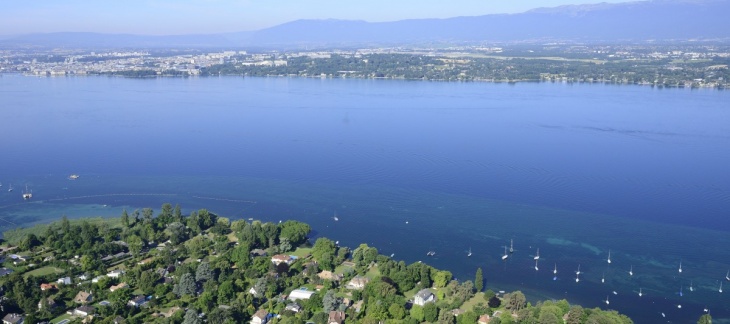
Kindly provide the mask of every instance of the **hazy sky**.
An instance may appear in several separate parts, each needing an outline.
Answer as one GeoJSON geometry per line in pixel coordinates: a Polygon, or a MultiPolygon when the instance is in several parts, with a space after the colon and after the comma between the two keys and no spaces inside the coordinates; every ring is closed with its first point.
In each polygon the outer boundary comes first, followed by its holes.
{"type": "Polygon", "coordinates": [[[514,13],[540,7],[550,7],[563,5],[608,2],[625,2],[625,0],[366,0],[131,0],[9,0],[1,3],[0,35],[9,35],[42,32],[73,31],[87,31],[109,33],[164,34],[212,33],[261,29],[297,19],[354,19],[370,21],[388,21],[413,18],[444,18],[458,16],[469,16],[499,13],[514,13]]]}

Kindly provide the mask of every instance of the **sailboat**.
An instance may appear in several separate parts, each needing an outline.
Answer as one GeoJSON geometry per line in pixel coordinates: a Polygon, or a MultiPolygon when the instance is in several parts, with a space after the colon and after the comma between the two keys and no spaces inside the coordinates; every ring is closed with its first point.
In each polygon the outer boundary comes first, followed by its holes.
{"type": "Polygon", "coordinates": [[[540,260],[535,259],[535,265],[534,269],[537,271],[539,270],[538,265],[538,261],[540,260]]]}
{"type": "Polygon", "coordinates": [[[718,291],[721,293],[723,292],[722,287],[723,282],[720,282],[720,286],[718,291]]]}
{"type": "Polygon", "coordinates": [[[513,243],[513,239],[511,239],[510,242],[510,248],[509,250],[510,254],[514,253],[513,243]]]}
{"type": "Polygon", "coordinates": [[[693,281],[691,280],[689,288],[690,292],[693,292],[694,291],[693,286],[693,281]]]}
{"type": "Polygon", "coordinates": [[[611,250],[609,250],[608,253],[607,263],[610,264],[611,264],[611,250]]]}
{"type": "Polygon", "coordinates": [[[578,268],[576,272],[577,276],[578,275],[581,273],[580,269],[580,265],[579,263],[578,268]]]}
{"type": "Polygon", "coordinates": [[[22,197],[26,200],[31,199],[32,197],[32,192],[28,190],[27,184],[25,190],[25,191],[22,195],[22,197]]]}
{"type": "Polygon", "coordinates": [[[607,294],[607,297],[605,301],[605,302],[608,306],[610,304],[609,300],[609,296],[607,294]]]}
{"type": "Polygon", "coordinates": [[[682,271],[682,261],[680,260],[678,271],[680,273],[682,273],[683,269],[682,271]]]}
{"type": "Polygon", "coordinates": [[[336,213],[337,212],[334,212],[334,216],[333,217],[334,221],[339,221],[339,219],[336,213]]]}
{"type": "Polygon", "coordinates": [[[640,298],[641,297],[643,296],[642,289],[641,287],[639,292],[638,294],[640,298]]]}
{"type": "Polygon", "coordinates": [[[580,271],[580,263],[578,266],[578,270],[576,272],[576,283],[579,282],[579,276],[581,272],[580,271]]]}
{"type": "Polygon", "coordinates": [[[555,264],[553,272],[553,274],[557,274],[557,265],[555,264]]]}
{"type": "Polygon", "coordinates": [[[683,288],[684,287],[680,286],[679,296],[682,297],[683,295],[683,288]]]}
{"type": "Polygon", "coordinates": [[[633,276],[633,265],[631,265],[629,272],[628,272],[630,276],[633,276]]]}
{"type": "Polygon", "coordinates": [[[605,271],[602,276],[601,282],[604,283],[605,283],[605,271]]]}
{"type": "Polygon", "coordinates": [[[730,270],[728,270],[728,271],[725,278],[727,280],[725,281],[730,281],[730,270]]]}
{"type": "Polygon", "coordinates": [[[506,260],[509,256],[507,253],[507,248],[505,245],[504,249],[505,247],[505,251],[503,257],[502,255],[502,260],[506,260]]]}
{"type": "Polygon", "coordinates": [[[13,191],[12,184],[9,184],[9,187],[8,192],[12,192],[13,191]]]}
{"type": "Polygon", "coordinates": [[[539,253],[539,249],[538,247],[536,254],[533,259],[535,260],[539,260],[540,256],[539,253]]]}
{"type": "Polygon", "coordinates": [[[472,254],[471,246],[468,251],[467,257],[470,257],[472,254]]]}

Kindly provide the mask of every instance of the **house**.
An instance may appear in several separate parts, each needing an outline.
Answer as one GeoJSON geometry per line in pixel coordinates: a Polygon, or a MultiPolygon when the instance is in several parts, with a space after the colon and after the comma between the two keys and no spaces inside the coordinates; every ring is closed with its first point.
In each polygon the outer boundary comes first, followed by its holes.
{"type": "Polygon", "coordinates": [[[275,265],[279,265],[281,263],[291,264],[294,260],[291,256],[282,254],[277,254],[279,255],[275,255],[271,258],[271,262],[275,264],[275,265]]]}
{"type": "Polygon", "coordinates": [[[480,316],[478,320],[478,324],[485,324],[489,323],[491,319],[489,315],[487,314],[483,314],[485,315],[480,316]]]}
{"type": "Polygon", "coordinates": [[[86,274],[82,274],[77,277],[77,278],[82,281],[88,280],[88,275],[86,274]]]}
{"type": "Polygon", "coordinates": [[[40,289],[43,291],[57,289],[57,285],[54,283],[46,284],[48,283],[43,283],[40,285],[40,289]]]}
{"type": "Polygon", "coordinates": [[[291,311],[295,313],[299,313],[297,312],[301,311],[301,306],[295,303],[290,303],[292,304],[288,304],[285,308],[285,310],[291,311]]]}
{"type": "Polygon", "coordinates": [[[269,315],[267,311],[263,309],[259,309],[253,316],[250,322],[250,324],[266,324],[268,319],[268,315],[269,315]]]}
{"type": "Polygon", "coordinates": [[[362,290],[366,286],[369,281],[368,277],[356,276],[354,278],[350,280],[346,286],[346,288],[351,289],[362,290]]]}
{"type": "Polygon", "coordinates": [[[329,280],[334,282],[338,282],[343,279],[343,275],[341,274],[334,274],[334,273],[330,271],[324,270],[318,274],[318,277],[324,280],[329,280]]]}
{"type": "Polygon", "coordinates": [[[330,311],[329,314],[328,324],[342,324],[344,321],[345,317],[345,313],[341,311],[330,311]]]}
{"type": "Polygon", "coordinates": [[[68,285],[72,283],[72,281],[70,277],[63,277],[65,278],[61,278],[56,281],[59,285],[60,284],[68,285]]]}
{"type": "Polygon", "coordinates": [[[251,250],[250,254],[255,257],[256,256],[266,256],[267,254],[267,252],[265,250],[261,249],[255,249],[251,250]]]}
{"type": "Polygon", "coordinates": [[[116,316],[112,321],[113,324],[125,324],[126,322],[126,320],[120,316],[116,316]]]}
{"type": "Polygon", "coordinates": [[[5,316],[2,320],[3,324],[22,324],[24,321],[24,316],[14,313],[10,313],[5,316]]]}
{"type": "Polygon", "coordinates": [[[0,268],[0,277],[14,273],[13,272],[13,270],[11,269],[4,268],[0,268]]]}
{"type": "Polygon", "coordinates": [[[129,287],[127,283],[123,282],[117,285],[114,285],[109,288],[110,291],[113,292],[119,289],[127,288],[129,287]]]}
{"type": "Polygon", "coordinates": [[[108,273],[107,272],[107,277],[115,278],[119,278],[120,276],[124,275],[125,272],[122,270],[114,270],[108,273]]]}
{"type": "Polygon", "coordinates": [[[99,276],[98,276],[94,278],[90,281],[92,281],[92,283],[96,283],[100,281],[102,279],[106,277],[103,275],[99,276]]]}
{"type": "Polygon", "coordinates": [[[76,303],[80,303],[85,304],[93,300],[93,295],[89,292],[81,291],[74,297],[73,301],[76,303]]]}
{"type": "Polygon", "coordinates": [[[95,310],[93,307],[84,305],[77,308],[73,310],[72,315],[75,316],[79,316],[84,317],[95,314],[95,310]]]}
{"type": "Polygon", "coordinates": [[[141,295],[131,299],[128,303],[128,305],[134,307],[140,307],[146,304],[147,302],[146,297],[141,295]]]}
{"type": "Polygon", "coordinates": [[[288,298],[289,300],[294,301],[301,299],[307,300],[316,292],[306,290],[306,288],[301,288],[299,289],[294,290],[289,294],[288,298]]]}
{"type": "Polygon", "coordinates": [[[422,289],[417,293],[415,294],[413,303],[416,305],[423,306],[427,303],[436,301],[435,300],[435,295],[428,289],[422,289]]]}
{"type": "MultiPolygon", "coordinates": [[[[58,306],[55,301],[54,298],[50,297],[49,297],[47,298],[46,299],[47,305],[47,309],[52,309],[58,306]]],[[[43,308],[43,299],[41,299],[38,303],[38,310],[42,310],[43,308]]]]}

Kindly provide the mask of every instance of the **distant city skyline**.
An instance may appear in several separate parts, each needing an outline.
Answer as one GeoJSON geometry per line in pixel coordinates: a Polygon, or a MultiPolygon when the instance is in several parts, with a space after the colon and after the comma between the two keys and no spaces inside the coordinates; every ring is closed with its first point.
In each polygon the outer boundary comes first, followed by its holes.
{"type": "Polygon", "coordinates": [[[325,0],[280,0],[275,2],[260,0],[142,0],[108,1],[70,0],[65,1],[49,0],[3,2],[3,17],[0,21],[0,35],[59,32],[89,32],[154,35],[200,34],[257,30],[300,19],[330,19],[363,20],[373,22],[428,18],[444,18],[506,13],[518,13],[537,8],[567,5],[627,2],[631,0],[533,0],[517,1],[495,0],[459,0],[447,2],[442,0],[381,0],[359,1],[325,0]]]}

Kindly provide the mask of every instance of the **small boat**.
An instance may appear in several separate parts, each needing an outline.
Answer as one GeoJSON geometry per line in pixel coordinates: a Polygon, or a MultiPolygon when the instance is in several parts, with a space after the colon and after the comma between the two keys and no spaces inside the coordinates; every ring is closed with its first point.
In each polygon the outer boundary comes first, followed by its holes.
{"type": "Polygon", "coordinates": [[[678,272],[681,273],[683,272],[682,267],[682,261],[680,261],[679,265],[678,272]]]}
{"type": "Polygon", "coordinates": [[[706,307],[702,310],[706,313],[710,312],[708,311],[710,310],[706,307]]]}
{"type": "Polygon", "coordinates": [[[638,292],[639,297],[642,297],[643,295],[642,288],[640,288],[639,294],[638,292]]]}
{"type": "Polygon", "coordinates": [[[12,192],[13,191],[12,184],[9,184],[9,187],[8,192],[12,192]]]}
{"type": "Polygon", "coordinates": [[[605,283],[605,271],[602,276],[601,283],[605,283]]]}
{"type": "Polygon", "coordinates": [[[339,221],[339,219],[336,213],[337,212],[335,212],[333,217],[334,221],[339,221]]]}
{"type": "Polygon", "coordinates": [[[427,252],[427,256],[433,256],[437,253],[436,252],[432,250],[427,252]]]}
{"type": "Polygon", "coordinates": [[[577,276],[578,275],[581,273],[580,269],[580,265],[579,263],[578,268],[576,272],[577,276]]]}
{"type": "Polygon", "coordinates": [[[509,256],[507,253],[507,248],[505,245],[505,251],[503,257],[502,255],[502,260],[506,260],[509,256]]]}
{"type": "Polygon", "coordinates": [[[395,254],[396,253],[392,253],[390,256],[390,258],[393,258],[395,254]]]}
{"type": "Polygon", "coordinates": [[[510,242],[510,248],[509,250],[510,254],[514,253],[513,243],[513,239],[511,239],[510,242]]]}
{"type": "Polygon", "coordinates": [[[0,181],[0,187],[2,187],[2,183],[0,181]]]}
{"type": "Polygon", "coordinates": [[[680,289],[679,293],[678,293],[681,298],[683,295],[683,289],[681,288],[683,288],[681,285],[680,289]]]}
{"type": "Polygon", "coordinates": [[[725,281],[730,281],[730,270],[728,270],[728,271],[725,278],[727,280],[725,281]]]}
{"type": "Polygon", "coordinates": [[[677,307],[679,309],[683,308],[682,307],[681,304],[678,304],[677,307]]]}
{"type": "Polygon", "coordinates": [[[605,302],[608,306],[610,304],[609,300],[609,296],[607,294],[607,297],[605,301],[605,302]]]}
{"type": "Polygon", "coordinates": [[[615,295],[619,294],[617,292],[617,291],[616,292],[615,290],[611,292],[615,295]]]}
{"type": "Polygon", "coordinates": [[[661,316],[665,318],[666,317],[665,313],[661,312],[661,316]]]}
{"type": "Polygon", "coordinates": [[[540,258],[539,252],[539,248],[538,247],[536,254],[533,259],[535,260],[539,260],[540,258]]]}
{"type": "Polygon", "coordinates": [[[553,272],[553,274],[557,274],[557,265],[555,264],[553,272]]]}
{"type": "Polygon", "coordinates": [[[722,288],[722,284],[724,283],[720,282],[720,286],[718,291],[720,292],[718,293],[722,293],[723,292],[722,288]]]}
{"type": "Polygon", "coordinates": [[[540,261],[536,259],[535,261],[535,265],[534,269],[537,271],[539,270],[538,265],[538,261],[540,261]]]}
{"type": "Polygon", "coordinates": [[[689,288],[690,292],[693,292],[694,291],[693,286],[693,281],[691,280],[689,288]]]}
{"type": "Polygon", "coordinates": [[[68,179],[71,180],[75,180],[79,178],[80,176],[77,174],[72,174],[68,176],[68,179]]]}
{"type": "Polygon", "coordinates": [[[633,265],[631,265],[629,272],[628,272],[630,276],[633,276],[633,265]]]}
{"type": "Polygon", "coordinates": [[[577,284],[580,280],[579,277],[579,276],[578,272],[577,274],[576,272],[576,279],[575,280],[577,284]]]}
{"type": "Polygon", "coordinates": [[[607,263],[610,264],[611,264],[611,250],[609,250],[608,253],[607,263]]]}
{"type": "Polygon", "coordinates": [[[472,253],[471,247],[470,247],[467,254],[467,257],[469,257],[473,254],[472,253]]]}

